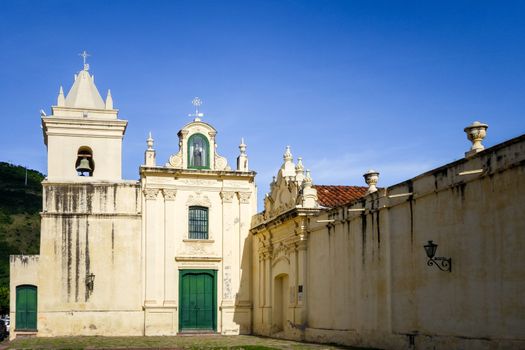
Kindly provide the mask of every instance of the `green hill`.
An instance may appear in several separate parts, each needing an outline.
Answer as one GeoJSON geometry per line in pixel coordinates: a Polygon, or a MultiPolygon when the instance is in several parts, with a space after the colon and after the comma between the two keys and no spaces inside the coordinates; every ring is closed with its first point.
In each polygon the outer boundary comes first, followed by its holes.
{"type": "Polygon", "coordinates": [[[39,213],[42,207],[42,189],[41,182],[45,176],[37,171],[27,169],[27,185],[26,181],[26,168],[3,162],[0,162],[0,312],[4,313],[8,307],[8,297],[6,303],[5,299],[9,289],[9,255],[16,254],[38,254],[40,241],[40,218],[39,213]]]}

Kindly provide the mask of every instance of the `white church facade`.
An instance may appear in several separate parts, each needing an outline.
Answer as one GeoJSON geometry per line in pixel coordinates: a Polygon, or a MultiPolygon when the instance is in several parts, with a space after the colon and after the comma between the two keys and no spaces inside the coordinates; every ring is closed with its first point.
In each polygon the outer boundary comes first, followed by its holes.
{"type": "Polygon", "coordinates": [[[51,115],[42,117],[44,139],[48,152],[48,175],[43,184],[43,200],[40,255],[30,257],[14,257],[11,264],[11,297],[13,328],[12,337],[22,334],[35,334],[39,336],[78,335],[174,335],[180,332],[216,332],[224,334],[250,333],[251,316],[249,269],[249,231],[251,218],[256,212],[255,173],[249,170],[245,144],[241,144],[236,168],[232,170],[226,159],[217,153],[216,130],[210,125],[200,120],[200,113],[179,131],[179,151],[171,156],[166,164],[158,165],[152,139],[148,137],[144,163],[140,168],[140,181],[123,180],[121,176],[122,141],[128,121],[119,119],[109,91],[104,102],[94,83],[94,79],[86,66],[75,78],[74,84],[66,97],[61,89],[51,115]]]}
{"type": "Polygon", "coordinates": [[[10,256],[11,336],[42,336],[97,335],[102,336],[175,335],[184,333],[251,334],[307,341],[389,349],[520,349],[525,347],[525,270],[521,261],[525,245],[525,211],[521,201],[525,196],[525,134],[486,149],[481,145],[489,126],[476,122],[464,129],[473,145],[461,159],[387,188],[377,187],[380,172],[371,170],[364,174],[366,186],[315,186],[300,157],[295,162],[290,147],[286,147],[282,164],[270,186],[262,211],[257,214],[257,189],[243,140],[235,166],[218,154],[216,129],[204,122],[197,108],[192,121],[180,129],[178,151],[164,161],[157,160],[152,135],[147,139],[144,161],[140,168],[138,181],[122,180],[121,169],[122,142],[127,124],[114,108],[110,91],[103,100],[86,65],[66,96],[61,89],[51,115],[42,117],[44,139],[48,152],[48,177],[44,180],[40,254],[36,256],[10,256]]]}

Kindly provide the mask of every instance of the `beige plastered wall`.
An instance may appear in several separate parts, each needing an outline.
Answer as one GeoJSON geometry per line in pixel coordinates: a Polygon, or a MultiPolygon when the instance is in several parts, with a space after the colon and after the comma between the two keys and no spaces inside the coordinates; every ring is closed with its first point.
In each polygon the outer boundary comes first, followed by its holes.
{"type": "Polygon", "coordinates": [[[525,137],[521,136],[486,150],[469,159],[463,159],[370,195],[350,205],[323,211],[318,215],[306,215],[306,262],[298,262],[293,249],[286,251],[283,259],[279,244],[298,236],[297,224],[300,220],[300,210],[254,228],[253,253],[254,333],[286,338],[393,349],[491,349],[500,348],[519,349],[525,347],[525,271],[522,260],[525,243],[525,214],[521,199],[525,197],[525,137]],[[291,289],[285,312],[287,318],[283,329],[275,329],[275,288],[277,273],[287,273],[289,282],[301,274],[301,267],[307,270],[303,293],[304,323],[297,323],[297,307],[298,289],[291,289]],[[428,266],[423,245],[432,239],[438,246],[436,256],[452,258],[452,272],[441,271],[435,266],[428,266]],[[483,172],[467,175],[458,175],[462,172],[479,169],[483,172]]]}

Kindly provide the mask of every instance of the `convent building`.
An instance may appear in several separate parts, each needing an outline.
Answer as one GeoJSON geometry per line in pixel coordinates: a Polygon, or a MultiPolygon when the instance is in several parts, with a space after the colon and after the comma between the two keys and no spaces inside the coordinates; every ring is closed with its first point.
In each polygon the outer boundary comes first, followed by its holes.
{"type": "Polygon", "coordinates": [[[114,107],[110,91],[103,101],[86,64],[76,76],[67,96],[61,88],[50,116],[42,115],[44,143],[47,147],[48,173],[43,183],[40,255],[10,257],[11,336],[101,336],[176,335],[184,333],[253,334],[290,339],[390,349],[517,349],[525,347],[525,273],[522,257],[525,246],[525,134],[486,149],[481,144],[489,126],[477,122],[464,129],[473,145],[461,159],[387,188],[377,187],[379,172],[370,170],[364,176],[367,186],[316,186],[299,157],[295,162],[289,146],[258,214],[255,172],[249,169],[245,143],[241,141],[239,157],[233,166],[217,152],[217,129],[202,120],[198,99],[193,101],[197,109],[190,122],[178,131],[178,151],[163,161],[158,160],[150,134],[138,182],[121,179],[122,141],[128,124],[114,107]]]}

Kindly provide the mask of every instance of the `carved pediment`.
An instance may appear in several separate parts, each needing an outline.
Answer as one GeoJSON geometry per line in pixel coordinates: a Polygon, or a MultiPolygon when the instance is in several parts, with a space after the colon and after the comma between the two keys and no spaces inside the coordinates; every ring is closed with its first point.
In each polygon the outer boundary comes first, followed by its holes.
{"type": "MultiPolygon", "coordinates": [[[[179,151],[175,154],[171,155],[165,167],[179,168],[177,169],[189,167],[189,162],[188,154],[194,154],[189,150],[192,136],[200,135],[206,145],[201,147],[199,152],[200,156],[207,159],[206,165],[201,168],[211,170],[227,171],[231,169],[226,158],[218,154],[215,140],[217,132],[211,125],[200,121],[193,121],[182,128],[178,133],[179,139],[179,151]]],[[[200,167],[191,167],[195,169],[200,167]]]]}
{"type": "Polygon", "coordinates": [[[258,216],[254,218],[252,224],[256,225],[264,221],[270,220],[275,217],[294,208],[314,208],[318,207],[316,190],[312,185],[312,179],[308,170],[304,174],[304,166],[299,156],[297,164],[293,164],[293,158],[289,146],[287,146],[283,158],[284,162],[270,185],[270,192],[265,196],[264,203],[264,211],[258,216]]]}
{"type": "Polygon", "coordinates": [[[264,203],[265,205],[265,219],[271,218],[276,216],[295,207],[297,203],[300,187],[294,178],[283,177],[280,171],[277,178],[271,185],[271,189],[270,193],[266,195],[264,203]]]}

